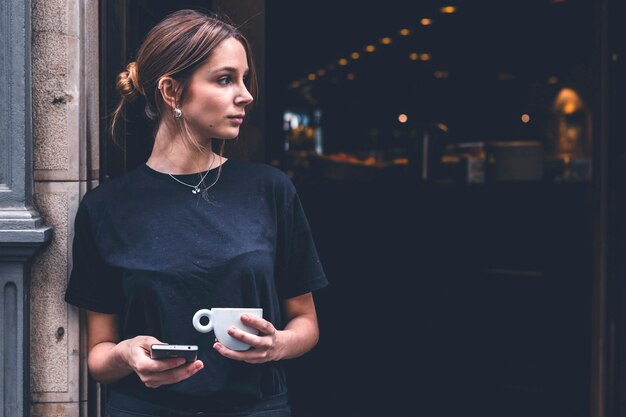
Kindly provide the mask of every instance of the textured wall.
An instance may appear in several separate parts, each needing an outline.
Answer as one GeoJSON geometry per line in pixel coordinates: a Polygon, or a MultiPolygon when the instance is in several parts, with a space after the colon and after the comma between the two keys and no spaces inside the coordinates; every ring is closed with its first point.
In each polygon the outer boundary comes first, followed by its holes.
{"type": "Polygon", "coordinates": [[[35,185],[35,204],[46,224],[52,225],[55,231],[53,240],[38,256],[33,263],[31,280],[31,379],[32,415],[36,417],[86,417],[86,371],[84,349],[84,337],[81,333],[79,310],[64,303],[63,297],[71,265],[71,244],[73,236],[73,220],[80,200],[87,188],[93,187],[91,175],[97,175],[99,125],[98,90],[98,40],[98,0],[32,0],[32,52],[33,162],[35,185]]]}
{"type": "Polygon", "coordinates": [[[76,97],[75,86],[69,85],[68,74],[70,48],[68,44],[76,36],[68,26],[68,17],[70,5],[67,0],[32,0],[32,66],[33,88],[33,135],[34,147],[33,164],[36,169],[50,169],[67,170],[69,165],[68,108],[66,104],[72,102],[76,97]]]}
{"type": "Polygon", "coordinates": [[[33,401],[33,414],[41,417],[58,415],[79,416],[78,412],[82,397],[81,392],[81,366],[84,359],[81,354],[79,314],[77,310],[64,302],[63,295],[68,276],[70,261],[70,251],[73,234],[73,217],[78,205],[80,196],[84,194],[85,184],[78,182],[37,182],[35,189],[35,202],[45,222],[54,226],[55,233],[52,241],[38,256],[32,265],[31,298],[31,393],[33,401]]]}
{"type": "Polygon", "coordinates": [[[38,392],[69,392],[68,369],[68,349],[66,329],[68,324],[67,309],[62,292],[66,282],[68,267],[67,253],[68,243],[68,193],[57,193],[49,192],[36,195],[36,202],[45,223],[54,225],[55,231],[54,239],[37,258],[32,268],[31,299],[35,302],[31,303],[31,378],[32,390],[38,392]]]}

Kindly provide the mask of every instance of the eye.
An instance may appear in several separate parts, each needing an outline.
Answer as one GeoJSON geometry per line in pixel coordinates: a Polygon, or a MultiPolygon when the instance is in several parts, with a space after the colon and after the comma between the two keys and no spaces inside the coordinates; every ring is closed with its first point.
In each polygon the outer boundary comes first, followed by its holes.
{"type": "Polygon", "coordinates": [[[230,76],[225,76],[218,79],[218,83],[222,85],[224,85],[228,84],[231,80],[230,76]]]}

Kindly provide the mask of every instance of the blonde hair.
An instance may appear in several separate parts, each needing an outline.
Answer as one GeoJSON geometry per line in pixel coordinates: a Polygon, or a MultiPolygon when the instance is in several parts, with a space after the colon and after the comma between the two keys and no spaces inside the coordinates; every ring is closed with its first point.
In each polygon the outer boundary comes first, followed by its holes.
{"type": "MultiPolygon", "coordinates": [[[[155,130],[164,116],[171,113],[170,107],[166,104],[158,90],[158,82],[163,77],[170,77],[176,80],[179,86],[176,92],[176,101],[181,103],[185,100],[191,77],[197,68],[208,60],[217,46],[226,39],[233,38],[239,41],[245,49],[249,68],[248,79],[248,89],[255,99],[258,90],[256,73],[249,43],[237,27],[233,25],[226,16],[189,9],[184,9],[169,14],[149,31],[137,52],[135,61],[128,63],[125,70],[118,75],[116,85],[117,89],[121,96],[120,100],[112,115],[111,130],[114,141],[117,137],[116,126],[126,104],[140,97],[145,100],[144,112],[147,118],[155,123],[155,130]]],[[[188,144],[203,152],[206,148],[193,136],[183,118],[175,119],[177,126],[188,144]]],[[[223,139],[218,155],[222,156],[224,148],[223,139]]]]}

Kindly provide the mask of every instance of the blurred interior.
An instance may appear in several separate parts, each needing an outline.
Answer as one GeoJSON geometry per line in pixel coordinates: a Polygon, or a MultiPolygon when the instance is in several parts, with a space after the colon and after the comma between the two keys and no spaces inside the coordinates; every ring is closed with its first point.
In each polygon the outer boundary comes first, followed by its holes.
{"type": "MultiPolygon", "coordinates": [[[[267,3],[268,137],[284,139],[268,141],[268,159],[292,174],[301,191],[332,286],[320,296],[321,343],[313,355],[334,365],[328,380],[313,358],[294,373],[304,388],[295,394],[335,396],[345,415],[481,415],[485,416],[584,415],[589,407],[591,341],[592,214],[590,195],[594,89],[593,70],[593,5],[591,1],[457,2],[393,2],[369,8],[355,1],[337,2],[321,1],[299,15],[277,3],[267,3]]],[[[328,415],[323,401],[306,415],[328,415]]]]}
{"type": "MultiPolygon", "coordinates": [[[[321,342],[308,356],[288,362],[295,416],[395,415],[584,416],[594,407],[596,302],[594,298],[599,257],[597,225],[602,215],[596,203],[607,161],[600,158],[606,88],[601,45],[607,37],[598,2],[592,0],[456,1],[383,2],[367,7],[361,1],[322,2],[183,1],[171,4],[137,2],[120,10],[110,3],[107,14],[124,13],[135,35],[108,29],[109,55],[118,54],[103,71],[114,74],[140,41],[142,31],[172,8],[197,7],[226,11],[241,22],[253,44],[262,83],[258,104],[238,143],[229,146],[229,155],[269,163],[288,173],[298,188],[331,286],[316,294],[321,331],[321,342]]],[[[124,144],[124,157],[110,145],[103,150],[106,179],[144,161],[151,148],[140,140],[124,144]]],[[[147,138],[149,130],[131,118],[126,128],[135,138],[147,138]]],[[[114,98],[110,82],[103,92],[105,112],[114,98]]],[[[624,187],[621,180],[611,186],[624,187]]]]}

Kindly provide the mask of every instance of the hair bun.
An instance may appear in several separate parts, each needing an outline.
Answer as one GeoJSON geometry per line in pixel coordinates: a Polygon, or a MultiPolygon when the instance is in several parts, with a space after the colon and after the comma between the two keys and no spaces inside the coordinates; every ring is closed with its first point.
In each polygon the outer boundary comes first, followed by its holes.
{"type": "Polygon", "coordinates": [[[117,80],[117,89],[126,99],[131,100],[136,97],[137,93],[144,94],[138,79],[136,62],[133,61],[128,64],[125,71],[123,71],[118,75],[117,80]]]}

